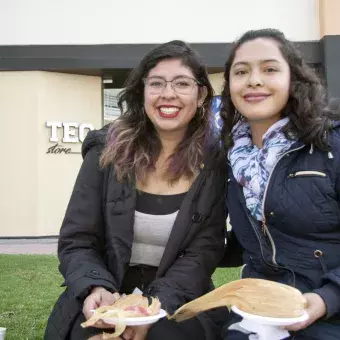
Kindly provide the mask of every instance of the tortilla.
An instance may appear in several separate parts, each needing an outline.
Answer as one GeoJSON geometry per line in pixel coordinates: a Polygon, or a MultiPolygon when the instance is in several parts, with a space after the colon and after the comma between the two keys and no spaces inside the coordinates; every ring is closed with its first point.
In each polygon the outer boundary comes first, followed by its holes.
{"type": "Polygon", "coordinates": [[[290,286],[272,281],[248,278],[231,282],[220,287],[211,292],[184,305],[178,309],[169,318],[178,321],[183,321],[191,318],[202,312],[215,308],[236,306],[239,309],[245,312],[261,316],[277,318],[295,318],[303,315],[304,308],[307,306],[307,301],[300,291],[290,286]]]}
{"type": "Polygon", "coordinates": [[[126,327],[123,319],[134,317],[143,317],[147,316],[156,315],[160,313],[160,309],[161,305],[157,298],[151,298],[151,304],[149,304],[148,298],[141,295],[133,294],[123,296],[116,301],[113,305],[109,306],[102,306],[96,309],[93,314],[92,317],[85,322],[80,325],[84,328],[89,327],[94,325],[100,320],[111,318],[113,317],[118,319],[118,322],[115,326],[115,333],[103,333],[103,339],[113,339],[118,337],[125,331],[126,327]]]}

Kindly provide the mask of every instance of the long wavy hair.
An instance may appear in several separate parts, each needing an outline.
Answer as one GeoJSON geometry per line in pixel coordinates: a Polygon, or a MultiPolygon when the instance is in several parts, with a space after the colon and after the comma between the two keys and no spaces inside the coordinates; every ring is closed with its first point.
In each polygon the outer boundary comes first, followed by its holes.
{"type": "Polygon", "coordinates": [[[288,139],[293,135],[306,144],[312,144],[316,147],[322,150],[329,150],[329,147],[326,136],[332,125],[332,120],[339,120],[339,113],[337,108],[331,108],[328,103],[326,90],[321,80],[315,71],[309,66],[305,62],[292,42],[286,39],[283,33],[275,29],[261,29],[246,32],[240,39],[235,42],[231,53],[225,64],[224,79],[224,87],[222,92],[221,117],[223,123],[221,131],[221,136],[224,152],[227,152],[229,148],[233,146],[232,129],[243,116],[237,112],[231,100],[229,79],[231,67],[236,53],[240,46],[249,41],[259,38],[263,38],[270,39],[276,42],[284,58],[289,65],[291,76],[290,90],[288,102],[282,112],[281,117],[289,117],[290,121],[285,127],[284,131],[288,139]]]}
{"type": "Polygon", "coordinates": [[[101,154],[100,165],[104,167],[110,165],[114,168],[118,181],[138,179],[142,181],[146,178],[146,174],[155,169],[155,164],[162,149],[161,141],[153,124],[144,111],[144,87],[143,78],[147,77],[149,71],[157,65],[160,61],[168,59],[180,59],[183,64],[191,69],[200,88],[207,88],[207,95],[203,104],[190,122],[185,136],[169,159],[168,168],[163,177],[172,183],[184,176],[189,178],[194,175],[203,160],[205,148],[211,135],[211,104],[213,96],[213,90],[208,78],[206,67],[196,52],[185,42],[176,40],[161,45],[149,52],[135,69],[131,72],[119,97],[118,106],[122,114],[109,128],[106,146],[101,154]]]}

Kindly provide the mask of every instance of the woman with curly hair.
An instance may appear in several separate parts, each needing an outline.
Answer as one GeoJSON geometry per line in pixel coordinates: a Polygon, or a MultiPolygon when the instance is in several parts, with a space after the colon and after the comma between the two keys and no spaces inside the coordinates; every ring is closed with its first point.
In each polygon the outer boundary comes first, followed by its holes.
{"type": "MultiPolygon", "coordinates": [[[[223,255],[224,246],[225,214],[224,175],[215,157],[210,122],[210,110],[213,91],[204,65],[196,53],[184,42],[173,41],[157,47],[146,55],[127,80],[126,87],[120,97],[119,104],[122,114],[115,122],[99,131],[93,131],[88,134],[82,146],[83,161],[60,232],[58,250],[61,272],[65,279],[66,290],[59,299],[49,319],[44,340],[66,340],[101,339],[102,329],[113,327],[100,322],[93,327],[82,329],[80,324],[91,317],[93,308],[112,304],[120,293],[131,294],[137,286],[146,296],[158,297],[162,308],[171,314],[180,306],[213,289],[211,275],[223,255]]],[[[120,338],[125,340],[162,339],[188,339],[187,333],[197,340],[212,339],[221,334],[221,330],[207,313],[186,322],[178,323],[165,319],[152,326],[127,327],[120,338]]]]}
{"type": "MultiPolygon", "coordinates": [[[[260,278],[279,282],[294,286],[302,292],[307,299],[309,320],[287,327],[294,339],[336,340],[340,337],[340,132],[339,112],[328,104],[325,89],[317,75],[303,60],[292,43],[279,30],[263,29],[245,33],[235,44],[232,52],[225,66],[225,83],[222,95],[221,117],[223,122],[221,136],[228,163],[228,189],[227,205],[232,227],[228,237],[228,249],[224,261],[224,266],[244,264],[242,278],[260,278]],[[242,253],[242,258],[236,256],[242,253]]],[[[239,318],[235,317],[224,327],[225,339],[248,339],[250,335],[236,323],[239,318]]]]}

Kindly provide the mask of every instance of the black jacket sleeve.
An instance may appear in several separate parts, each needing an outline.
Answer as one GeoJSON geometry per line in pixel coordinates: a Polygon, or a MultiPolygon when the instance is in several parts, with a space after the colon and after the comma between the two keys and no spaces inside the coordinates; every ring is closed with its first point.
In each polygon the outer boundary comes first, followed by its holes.
{"type": "Polygon", "coordinates": [[[162,306],[168,313],[172,313],[179,307],[187,302],[199,297],[212,288],[211,277],[223,254],[224,246],[224,233],[226,225],[225,206],[225,199],[223,194],[217,203],[213,206],[210,214],[193,240],[185,250],[183,254],[179,256],[163,277],[159,278],[152,282],[146,291],[148,295],[156,296],[160,299],[162,306]]]}
{"type": "Polygon", "coordinates": [[[99,167],[99,147],[93,147],[87,152],[77,178],[61,228],[58,245],[58,253],[60,264],[59,269],[71,294],[76,298],[83,299],[89,292],[92,287],[97,286],[102,286],[111,291],[116,291],[115,279],[108,270],[103,257],[104,238],[103,207],[103,184],[104,174],[99,167]]]}
{"type": "Polygon", "coordinates": [[[326,305],[326,312],[327,310],[326,318],[329,318],[334,315],[340,312],[340,269],[338,268],[328,273],[324,278],[325,285],[318,289],[314,290],[314,294],[315,293],[319,294],[324,301],[326,305]]]}
{"type": "MultiPolygon", "coordinates": [[[[327,311],[326,318],[329,318],[338,313],[340,313],[340,258],[338,261],[339,266],[331,270],[323,276],[323,281],[324,285],[320,288],[313,291],[320,295],[325,302],[327,311]]],[[[336,177],[336,190],[338,194],[340,194],[340,167],[339,162],[337,162],[338,166],[336,177]]],[[[340,158],[340,139],[339,134],[335,140],[334,150],[336,150],[338,159],[340,158]]]]}

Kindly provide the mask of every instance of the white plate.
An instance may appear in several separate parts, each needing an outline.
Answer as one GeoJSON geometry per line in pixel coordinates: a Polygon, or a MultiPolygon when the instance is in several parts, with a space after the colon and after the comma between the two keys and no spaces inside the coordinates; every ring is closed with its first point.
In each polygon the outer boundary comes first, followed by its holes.
{"type": "MultiPolygon", "coordinates": [[[[143,317],[133,317],[121,319],[127,326],[134,326],[151,324],[156,322],[160,319],[165,317],[167,314],[165,310],[161,309],[159,314],[143,317]]],[[[105,323],[116,325],[118,321],[118,318],[113,317],[111,318],[102,318],[105,323]]]]}
{"type": "Polygon", "coordinates": [[[238,309],[236,306],[231,306],[232,311],[241,316],[245,319],[264,325],[280,326],[284,326],[291,325],[298,322],[302,322],[308,319],[309,317],[308,313],[305,310],[302,316],[295,318],[279,318],[265,317],[247,313],[238,309]]]}

